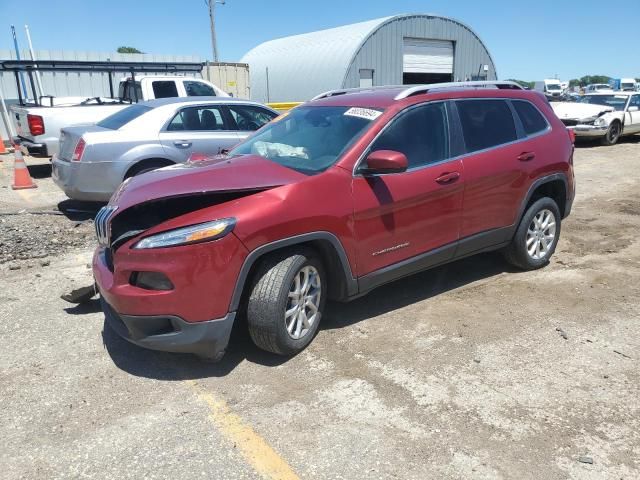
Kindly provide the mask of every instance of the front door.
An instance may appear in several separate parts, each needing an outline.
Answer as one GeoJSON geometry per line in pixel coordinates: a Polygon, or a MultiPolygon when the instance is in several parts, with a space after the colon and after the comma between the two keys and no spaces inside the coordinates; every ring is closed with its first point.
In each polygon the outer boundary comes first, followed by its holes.
{"type": "Polygon", "coordinates": [[[640,133],[640,94],[636,94],[631,96],[625,117],[624,133],[640,133]]]}
{"type": "Polygon", "coordinates": [[[387,267],[399,267],[398,263],[444,246],[452,246],[437,256],[439,262],[452,258],[455,243],[458,239],[464,180],[461,160],[450,160],[449,133],[446,107],[442,101],[413,107],[399,114],[370,147],[369,152],[381,150],[391,150],[405,153],[409,164],[407,172],[393,174],[365,176],[356,172],[353,180],[354,226],[358,244],[357,276],[363,276],[387,267]]]}
{"type": "Polygon", "coordinates": [[[215,155],[236,145],[240,139],[239,133],[235,130],[222,105],[207,105],[182,108],[177,112],[164,131],[160,132],[160,140],[164,149],[171,158],[179,162],[185,162],[192,153],[200,153],[208,155],[215,155]]]}

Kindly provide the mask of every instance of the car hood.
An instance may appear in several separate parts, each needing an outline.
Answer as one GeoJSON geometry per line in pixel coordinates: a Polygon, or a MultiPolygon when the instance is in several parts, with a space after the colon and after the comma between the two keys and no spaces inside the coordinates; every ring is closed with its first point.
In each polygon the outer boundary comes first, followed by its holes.
{"type": "Polygon", "coordinates": [[[124,182],[111,198],[109,205],[116,205],[120,211],[135,205],[161,199],[218,192],[261,191],[297,182],[306,178],[307,176],[256,155],[245,155],[233,157],[217,157],[200,161],[191,161],[184,164],[175,165],[149,172],[124,182]]]}
{"type": "Polygon", "coordinates": [[[559,119],[573,119],[577,120],[597,117],[604,113],[609,112],[614,110],[614,108],[601,105],[569,102],[559,102],[551,105],[559,119]]]}

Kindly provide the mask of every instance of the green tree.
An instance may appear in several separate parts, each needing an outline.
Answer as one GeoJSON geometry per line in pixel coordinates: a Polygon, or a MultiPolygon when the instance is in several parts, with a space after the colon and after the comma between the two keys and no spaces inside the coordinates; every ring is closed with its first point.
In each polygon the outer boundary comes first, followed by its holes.
{"type": "Polygon", "coordinates": [[[130,54],[140,54],[145,53],[133,47],[124,46],[120,46],[117,50],[117,53],[130,54]]]}

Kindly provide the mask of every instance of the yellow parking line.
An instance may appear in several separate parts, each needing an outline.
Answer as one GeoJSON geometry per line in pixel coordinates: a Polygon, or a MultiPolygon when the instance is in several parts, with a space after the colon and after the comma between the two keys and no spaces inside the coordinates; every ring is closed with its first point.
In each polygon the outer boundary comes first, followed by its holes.
{"type": "Polygon", "coordinates": [[[224,436],[235,444],[243,456],[255,470],[259,474],[264,478],[271,480],[300,480],[293,470],[279,454],[259,435],[236,414],[232,412],[226,402],[207,391],[195,381],[190,380],[186,383],[193,389],[199,399],[208,405],[210,412],[209,418],[224,436]]]}

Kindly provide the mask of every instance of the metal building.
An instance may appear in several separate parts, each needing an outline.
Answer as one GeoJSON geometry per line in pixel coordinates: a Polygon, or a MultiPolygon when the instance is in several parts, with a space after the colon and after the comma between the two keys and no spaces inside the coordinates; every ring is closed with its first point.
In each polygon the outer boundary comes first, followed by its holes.
{"type": "Polygon", "coordinates": [[[495,80],[497,76],[494,63],[488,50],[475,32],[459,21],[441,16],[412,14],[395,16],[268,41],[249,51],[240,61],[250,65],[252,99],[265,102],[305,101],[322,92],[330,89],[366,86],[433,83],[446,81],[495,80]]]}

